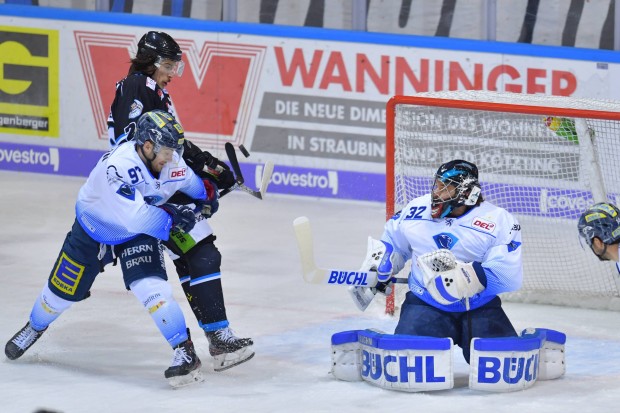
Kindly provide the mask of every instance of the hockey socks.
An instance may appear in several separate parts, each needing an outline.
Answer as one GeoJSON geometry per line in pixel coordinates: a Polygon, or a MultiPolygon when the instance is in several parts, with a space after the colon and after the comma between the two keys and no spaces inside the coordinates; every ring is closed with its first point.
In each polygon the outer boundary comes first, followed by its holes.
{"type": "Polygon", "coordinates": [[[37,331],[43,331],[65,311],[73,304],[73,302],[63,299],[52,292],[47,284],[46,284],[33,306],[30,316],[30,324],[33,329],[37,331]]]}
{"type": "Polygon", "coordinates": [[[130,285],[130,289],[148,311],[161,333],[170,344],[174,348],[188,339],[184,316],[180,307],[173,297],[171,288],[166,281],[158,277],[148,277],[135,281],[130,285]]]}

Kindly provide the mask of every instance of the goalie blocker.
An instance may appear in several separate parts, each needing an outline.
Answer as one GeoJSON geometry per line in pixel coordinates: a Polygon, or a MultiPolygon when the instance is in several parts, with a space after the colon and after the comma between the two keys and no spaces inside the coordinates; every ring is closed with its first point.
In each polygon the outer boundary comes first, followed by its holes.
{"type": "MultiPolygon", "coordinates": [[[[452,389],[454,383],[452,350],[453,344],[451,338],[440,338],[385,334],[370,330],[351,330],[337,333],[332,336],[332,373],[337,379],[347,381],[364,381],[385,389],[412,392],[452,389]]],[[[470,367],[469,384],[470,389],[495,392],[509,392],[527,389],[537,381],[560,378],[565,372],[564,347],[566,336],[561,332],[545,329],[525,329],[518,338],[473,338],[472,343],[472,355],[470,367]]]]}

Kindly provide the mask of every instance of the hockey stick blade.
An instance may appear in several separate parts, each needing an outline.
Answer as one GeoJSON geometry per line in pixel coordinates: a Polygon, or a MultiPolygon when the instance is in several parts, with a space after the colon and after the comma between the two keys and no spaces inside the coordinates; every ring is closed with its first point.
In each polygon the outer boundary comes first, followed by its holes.
{"type": "MultiPolygon", "coordinates": [[[[314,258],[313,238],[309,219],[303,216],[295,219],[293,223],[294,230],[298,246],[302,267],[302,276],[307,283],[314,284],[322,284],[351,286],[372,287],[377,286],[377,273],[372,271],[368,272],[349,269],[333,268],[326,269],[317,267],[314,258]]],[[[401,283],[406,282],[405,279],[392,278],[392,282],[401,283]]]]}
{"type": "Polygon", "coordinates": [[[227,156],[235,174],[236,182],[240,185],[244,183],[244,179],[241,170],[236,154],[235,149],[232,143],[226,141],[225,145],[225,149],[227,156]]]}
{"type": "Polygon", "coordinates": [[[248,187],[244,184],[234,183],[236,184],[231,187],[221,191],[219,196],[221,197],[234,190],[241,190],[257,198],[262,200],[266,191],[271,178],[274,166],[273,161],[267,161],[263,168],[263,171],[260,183],[260,187],[259,190],[254,190],[248,187]]]}
{"type": "Polygon", "coordinates": [[[264,197],[271,179],[271,177],[273,173],[274,165],[272,161],[267,161],[264,166],[263,169],[260,186],[259,187],[259,191],[262,197],[264,197]]]}

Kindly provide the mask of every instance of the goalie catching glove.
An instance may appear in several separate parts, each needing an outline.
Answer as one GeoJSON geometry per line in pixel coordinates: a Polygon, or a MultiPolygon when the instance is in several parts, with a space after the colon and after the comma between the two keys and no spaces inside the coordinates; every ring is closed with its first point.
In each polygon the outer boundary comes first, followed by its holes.
{"type": "Polygon", "coordinates": [[[420,256],[417,260],[418,266],[422,272],[425,286],[432,297],[439,303],[445,305],[449,305],[459,301],[465,298],[470,298],[484,290],[486,287],[486,276],[480,262],[475,262],[465,263],[458,261],[450,251],[446,249],[440,249],[420,256]]]}
{"type": "Polygon", "coordinates": [[[399,253],[395,252],[392,245],[384,241],[376,240],[368,236],[367,255],[359,271],[377,271],[377,284],[372,287],[349,287],[349,293],[357,307],[363,312],[373,300],[377,292],[387,295],[391,294],[393,286],[392,275],[398,273],[404,266],[405,262],[403,258],[399,253]]]}

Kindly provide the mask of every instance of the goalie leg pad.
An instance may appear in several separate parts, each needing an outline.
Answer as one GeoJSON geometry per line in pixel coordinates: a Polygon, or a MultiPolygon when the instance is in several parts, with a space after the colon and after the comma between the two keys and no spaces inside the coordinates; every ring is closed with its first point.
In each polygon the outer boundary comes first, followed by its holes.
{"type": "Polygon", "coordinates": [[[541,340],[536,337],[531,338],[473,338],[471,346],[469,385],[470,389],[494,392],[508,392],[524,390],[534,385],[537,378],[541,340]]]}
{"type": "Polygon", "coordinates": [[[414,336],[384,334],[368,330],[354,330],[335,334],[332,338],[332,371],[336,377],[342,380],[353,381],[361,380],[385,389],[411,392],[449,389],[453,387],[452,342],[451,338],[437,338],[414,336]]]}
{"type": "Polygon", "coordinates": [[[539,329],[526,329],[520,338],[476,338],[472,339],[469,385],[470,389],[498,392],[507,392],[524,390],[534,385],[537,379],[545,380],[557,378],[564,374],[565,364],[563,359],[565,334],[553,330],[539,329]]]}
{"type": "Polygon", "coordinates": [[[345,381],[361,381],[361,354],[358,341],[358,333],[363,330],[353,330],[349,331],[345,331],[332,335],[332,365],[331,372],[337,379],[345,381]]]}
{"type": "Polygon", "coordinates": [[[565,349],[566,335],[558,331],[548,329],[536,328],[527,328],[522,333],[522,337],[537,336],[544,338],[540,351],[539,360],[539,367],[538,380],[549,380],[556,379],[564,375],[566,370],[565,355],[565,349]]]}

